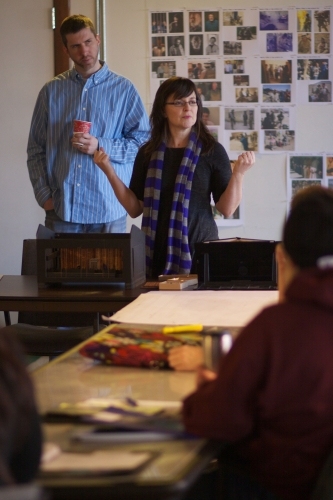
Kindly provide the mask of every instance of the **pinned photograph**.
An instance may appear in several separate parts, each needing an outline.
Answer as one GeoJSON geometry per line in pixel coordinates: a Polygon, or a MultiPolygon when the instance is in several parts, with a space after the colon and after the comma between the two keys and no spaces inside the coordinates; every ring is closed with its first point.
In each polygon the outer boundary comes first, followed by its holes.
{"type": "MultiPolygon", "coordinates": [[[[242,201],[239,205],[235,211],[231,216],[227,217],[225,217],[217,210],[212,195],[211,197],[211,207],[214,219],[217,225],[218,226],[229,225],[227,226],[237,225],[242,222],[241,221],[241,215],[243,210],[242,205],[242,201]]],[[[233,171],[235,164],[235,160],[230,160],[230,164],[232,171],[233,171]]]]}
{"type": "Polygon", "coordinates": [[[240,88],[235,88],[235,99],[237,103],[245,103],[245,102],[249,103],[258,102],[258,88],[254,87],[238,87],[240,88]]]}
{"type": "Polygon", "coordinates": [[[261,60],[261,83],[291,83],[292,79],[292,60],[275,59],[270,60],[261,60]]]}
{"type": "Polygon", "coordinates": [[[184,31],[183,12],[170,12],[168,15],[168,23],[169,33],[183,33],[184,31]]]}
{"type": "Polygon", "coordinates": [[[320,102],[325,103],[332,102],[332,82],[330,81],[317,82],[319,83],[310,84],[308,88],[308,97],[309,102],[320,103],[320,102]]]}
{"type": "Polygon", "coordinates": [[[169,61],[152,61],[152,77],[155,78],[162,78],[166,79],[176,75],[176,63],[177,62],[168,60],[169,61]]]}
{"type": "Polygon", "coordinates": [[[223,14],[223,25],[226,26],[243,26],[244,12],[242,11],[224,11],[223,14]]]}
{"type": "Polygon", "coordinates": [[[238,130],[240,131],[245,130],[254,130],[254,109],[248,108],[225,108],[225,130],[238,130]]]}
{"type": "Polygon", "coordinates": [[[315,33],[314,36],[314,52],[317,54],[329,54],[330,52],[330,34],[328,33],[315,33]]]}
{"type": "Polygon", "coordinates": [[[248,26],[246,27],[237,27],[236,31],[237,35],[237,40],[256,40],[257,38],[257,27],[255,26],[248,26]]]}
{"type": "Polygon", "coordinates": [[[206,93],[208,93],[208,89],[206,88],[206,84],[204,83],[197,83],[199,84],[195,84],[197,89],[197,92],[201,101],[202,102],[206,101],[206,93]]]}
{"type": "Polygon", "coordinates": [[[218,32],[219,30],[219,12],[217,11],[207,11],[209,12],[205,12],[204,16],[205,22],[205,31],[208,32],[218,32]]]}
{"type": "Polygon", "coordinates": [[[266,130],[284,129],[287,130],[289,129],[289,108],[261,108],[261,129],[266,130]]]}
{"type": "Polygon", "coordinates": [[[298,33],[298,54],[310,54],[312,51],[312,40],[311,33],[298,33]]]}
{"type": "Polygon", "coordinates": [[[176,37],[168,37],[168,56],[175,57],[179,56],[183,56],[185,55],[184,42],[184,36],[178,36],[176,37]]]}
{"type": "Polygon", "coordinates": [[[229,217],[224,217],[216,208],[215,204],[213,203],[212,202],[211,206],[214,219],[217,225],[219,226],[223,225],[223,221],[228,220],[236,220],[240,219],[240,206],[238,206],[238,207],[233,214],[229,217]]]}
{"type": "Polygon", "coordinates": [[[292,180],[291,182],[292,194],[292,198],[300,191],[303,189],[307,188],[310,186],[317,186],[322,184],[321,180],[292,180]]]}
{"type": "Polygon", "coordinates": [[[326,175],[329,177],[333,177],[333,156],[327,156],[326,159],[326,175]]]}
{"type": "Polygon", "coordinates": [[[233,78],[233,82],[234,86],[249,86],[249,75],[234,75],[233,78]]]}
{"type": "Polygon", "coordinates": [[[190,55],[203,55],[203,35],[190,35],[189,40],[189,45],[190,47],[189,51],[190,55]]]}
{"type": "Polygon", "coordinates": [[[193,79],[216,79],[216,61],[192,61],[188,63],[188,78],[193,79]]]}
{"type": "Polygon", "coordinates": [[[242,55],[242,43],[240,42],[223,41],[223,54],[226,55],[242,55]]]}
{"type": "Polygon", "coordinates": [[[189,12],[189,32],[201,32],[203,31],[202,18],[202,12],[198,11],[194,11],[196,12],[189,12]]]}
{"type": "Polygon", "coordinates": [[[222,97],[221,90],[221,82],[215,82],[217,81],[209,83],[207,83],[208,90],[206,93],[206,100],[209,101],[221,101],[222,97]]]}
{"type": "Polygon", "coordinates": [[[152,13],[151,16],[151,30],[152,34],[166,33],[167,32],[167,28],[166,13],[156,12],[158,13],[152,13]]]}
{"type": "Polygon", "coordinates": [[[311,32],[312,28],[312,24],[311,19],[312,21],[311,14],[311,10],[301,9],[297,9],[297,31],[300,32],[311,32]]]}
{"type": "Polygon", "coordinates": [[[163,36],[161,37],[152,37],[152,56],[155,57],[162,57],[166,55],[166,42],[165,38],[167,38],[163,36]]]}
{"type": "Polygon", "coordinates": [[[327,80],[329,73],[329,59],[297,59],[297,80],[327,80]]]}
{"type": "Polygon", "coordinates": [[[242,59],[237,59],[235,60],[225,60],[224,63],[224,73],[227,74],[240,74],[244,73],[244,60],[242,59]]]}
{"type": "Polygon", "coordinates": [[[260,11],[260,30],[274,31],[275,30],[289,30],[289,15],[288,11],[282,11],[260,11]]]}
{"type": "Polygon", "coordinates": [[[204,106],[206,107],[202,107],[202,122],[207,126],[219,126],[220,124],[220,108],[218,107],[210,107],[204,106]]]}
{"type": "Polygon", "coordinates": [[[208,55],[219,55],[218,35],[216,34],[212,35],[207,35],[207,41],[205,49],[205,54],[208,55]]]}
{"type": "Polygon", "coordinates": [[[218,82],[214,81],[216,82],[210,82],[196,83],[196,85],[197,91],[202,101],[221,101],[222,97],[221,84],[221,82],[218,82]]]}
{"type": "Polygon", "coordinates": [[[230,135],[229,147],[230,151],[258,151],[258,135],[256,131],[250,133],[242,132],[244,133],[238,132],[232,132],[230,135]]]}
{"type": "Polygon", "coordinates": [[[265,151],[270,150],[268,151],[274,152],[293,151],[295,148],[295,131],[285,130],[265,130],[264,135],[264,147],[265,151]]]}
{"type": "Polygon", "coordinates": [[[267,33],[266,38],[266,52],[293,52],[293,33],[267,33]]]}
{"type": "Polygon", "coordinates": [[[290,178],[295,179],[323,179],[323,156],[291,156],[289,163],[289,174],[290,178]]]}
{"type": "Polygon", "coordinates": [[[319,32],[324,32],[329,33],[330,29],[330,10],[315,10],[314,13],[314,31],[319,32]]]}
{"type": "Polygon", "coordinates": [[[291,100],[291,85],[288,84],[282,85],[262,85],[262,91],[263,93],[262,98],[263,102],[268,103],[268,102],[275,103],[283,103],[281,102],[289,103],[291,100]]]}

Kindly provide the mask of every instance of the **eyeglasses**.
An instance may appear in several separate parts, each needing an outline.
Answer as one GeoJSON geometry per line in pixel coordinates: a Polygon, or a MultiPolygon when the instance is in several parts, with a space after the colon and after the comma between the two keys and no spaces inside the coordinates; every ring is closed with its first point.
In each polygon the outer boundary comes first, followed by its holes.
{"type": "Polygon", "coordinates": [[[182,100],[176,100],[172,102],[167,102],[166,104],[175,106],[176,107],[184,107],[188,104],[192,107],[194,107],[198,105],[197,100],[193,99],[192,99],[188,101],[182,100]]]}

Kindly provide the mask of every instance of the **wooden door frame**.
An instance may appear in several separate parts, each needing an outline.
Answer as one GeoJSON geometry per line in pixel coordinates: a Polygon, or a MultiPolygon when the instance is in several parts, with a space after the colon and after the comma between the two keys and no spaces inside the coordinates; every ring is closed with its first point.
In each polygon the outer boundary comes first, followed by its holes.
{"type": "Polygon", "coordinates": [[[59,30],[61,23],[66,16],[67,18],[70,14],[70,0],[53,0],[53,5],[55,17],[54,40],[54,76],[55,76],[69,69],[70,65],[70,60],[67,54],[63,50],[63,45],[60,34],[59,30]]]}

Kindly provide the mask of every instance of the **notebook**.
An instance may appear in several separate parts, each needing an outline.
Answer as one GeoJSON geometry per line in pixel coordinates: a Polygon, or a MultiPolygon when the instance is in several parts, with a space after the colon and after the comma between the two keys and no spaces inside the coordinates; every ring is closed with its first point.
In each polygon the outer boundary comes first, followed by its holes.
{"type": "Polygon", "coordinates": [[[195,247],[194,261],[195,269],[198,275],[198,289],[201,290],[273,290],[277,289],[277,268],[275,256],[275,251],[276,241],[268,240],[254,240],[238,238],[234,238],[197,243],[195,247]]]}

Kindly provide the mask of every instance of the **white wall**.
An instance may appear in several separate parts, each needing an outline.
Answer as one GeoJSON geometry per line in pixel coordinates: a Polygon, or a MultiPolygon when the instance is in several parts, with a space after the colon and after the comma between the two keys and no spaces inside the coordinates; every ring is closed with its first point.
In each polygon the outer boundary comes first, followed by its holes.
{"type": "MultiPolygon", "coordinates": [[[[251,5],[248,0],[239,0],[235,6],[234,0],[209,0],[185,0],[181,2],[177,0],[138,0],[118,2],[106,0],[107,34],[107,62],[112,69],[130,78],[137,86],[142,97],[149,103],[149,75],[148,14],[150,10],[196,9],[247,8],[251,5]]],[[[286,154],[276,155],[257,155],[256,165],[245,177],[243,198],[245,211],[244,226],[219,228],[219,238],[239,236],[250,238],[279,239],[287,207],[286,176],[286,154]]],[[[303,152],[332,150],[331,107],[324,108],[319,106],[298,106],[296,127],[298,138],[298,147],[303,152]]],[[[333,5],[332,0],[323,2],[319,0],[296,0],[293,5],[308,7],[333,5]]],[[[280,0],[275,3],[271,0],[258,0],[252,5],[263,7],[291,6],[290,0],[280,0]]]]}
{"type": "Polygon", "coordinates": [[[51,0],[10,0],[12,1],[0,0],[1,11],[0,22],[1,69],[0,78],[0,108],[1,112],[0,133],[0,274],[19,274],[23,238],[34,238],[38,223],[43,221],[43,212],[35,202],[26,166],[26,148],[31,116],[38,91],[44,83],[53,76],[53,36],[50,19],[51,0]]]}
{"type": "MultiPolygon", "coordinates": [[[[23,238],[34,238],[38,224],[44,222],[44,214],[35,201],[26,166],[26,146],[32,112],[38,92],[44,83],[53,77],[53,34],[50,21],[51,0],[0,0],[1,13],[0,20],[1,71],[0,78],[0,108],[1,112],[0,135],[0,274],[19,274],[23,238]]],[[[233,0],[209,0],[185,0],[181,2],[174,0],[106,0],[107,34],[106,56],[109,66],[115,71],[131,79],[137,87],[148,109],[149,93],[148,34],[148,14],[149,10],[244,7],[249,7],[248,0],[240,0],[235,7],[233,0]]],[[[241,236],[253,238],[278,239],[286,211],[286,192],[285,155],[258,155],[256,166],[246,176],[244,193],[245,213],[245,227],[220,229],[220,237],[241,236]]],[[[332,150],[331,141],[331,107],[301,106],[297,110],[297,129],[299,145],[303,152],[332,150]]],[[[83,13],[95,19],[95,0],[71,0],[71,13],[83,13]]],[[[326,5],[329,3],[310,0],[297,1],[295,5],[309,7],[326,5]]],[[[260,7],[274,7],[271,0],[257,0],[254,4],[260,7]]],[[[290,6],[289,0],[280,0],[278,6],[290,6]]]]}

